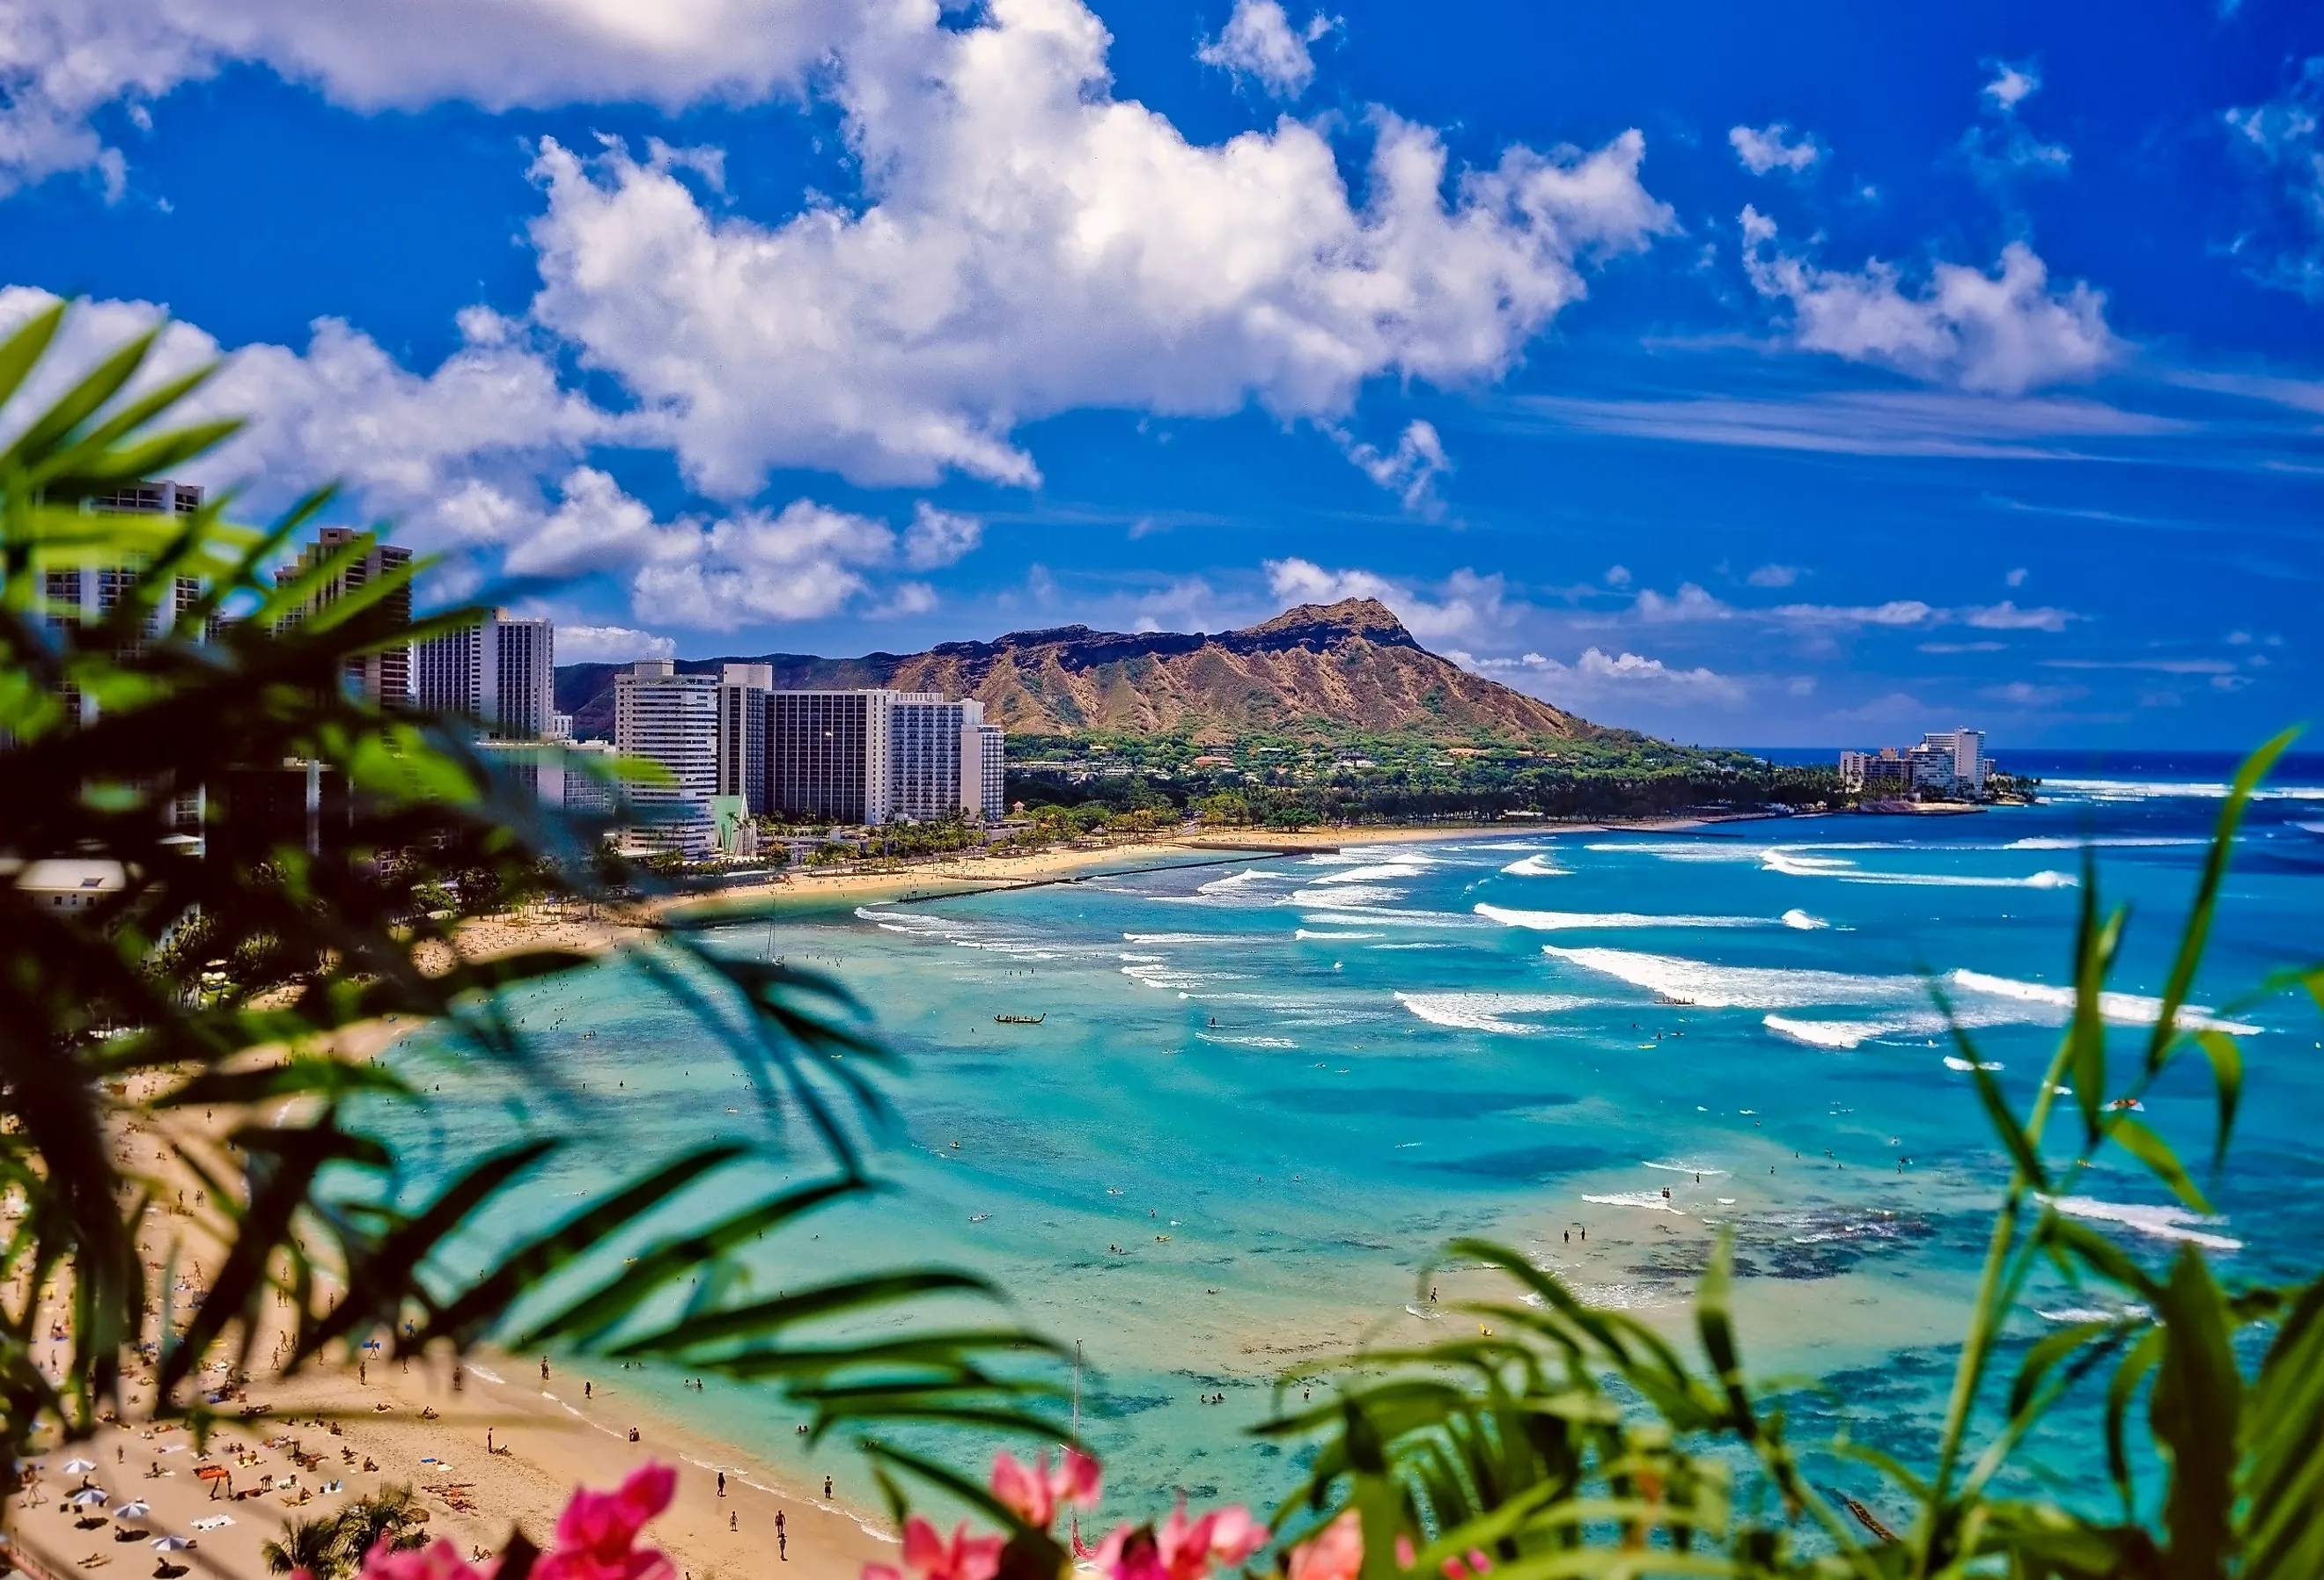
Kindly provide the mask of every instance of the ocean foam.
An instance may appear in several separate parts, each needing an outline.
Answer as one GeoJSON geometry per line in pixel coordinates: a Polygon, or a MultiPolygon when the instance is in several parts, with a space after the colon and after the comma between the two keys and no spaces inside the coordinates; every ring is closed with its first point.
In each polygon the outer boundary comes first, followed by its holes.
{"type": "MultiPolygon", "coordinates": [[[[2224,781],[2115,781],[2089,779],[2044,779],[2044,791],[2078,794],[2102,800],[2132,800],[2181,798],[2210,799],[2223,799],[2230,793],[2231,786],[2224,781]]],[[[2324,799],[2324,786],[2267,786],[2253,791],[2253,800],[2279,799],[2324,799]]]]}
{"type": "Polygon", "coordinates": [[[2045,836],[2030,836],[2014,841],[1999,848],[2009,850],[2077,850],[2086,848],[2131,848],[2200,847],[2209,843],[2201,837],[2123,836],[2080,838],[2045,836]]]}
{"type": "Polygon", "coordinates": [[[1332,941],[1372,939],[1383,936],[1376,932],[1344,930],[1315,930],[1302,928],[1295,930],[1293,936],[1296,940],[1332,941]]]}
{"type": "Polygon", "coordinates": [[[1307,924],[1320,926],[1370,927],[1386,925],[1428,929],[1472,929],[1482,925],[1472,918],[1456,913],[1340,904],[1341,895],[1333,897],[1332,909],[1305,912],[1299,919],[1307,924]]]}
{"type": "Polygon", "coordinates": [[[1246,935],[1187,933],[1180,932],[1148,933],[1123,932],[1120,936],[1124,941],[1141,945],[1226,943],[1242,944],[1250,941],[1246,935]]]}
{"type": "Polygon", "coordinates": [[[2044,871],[2021,877],[1993,875],[1893,873],[1886,873],[1857,872],[1837,874],[1844,882],[1884,885],[1970,888],[2019,888],[2044,890],[2079,887],[2080,879],[2073,873],[2057,871],[2044,871]]]}
{"type": "Polygon", "coordinates": [[[2119,1224],[2136,1232],[2154,1237],[2186,1242],[2209,1249],[2230,1252],[2242,1249],[2243,1242],[2223,1235],[2206,1233],[2196,1225],[2221,1225],[2225,1219],[2203,1217],[2176,1206],[2110,1203],[2086,1197],[2043,1197],[2040,1198],[2059,1212],[2071,1217],[2119,1224]]]}
{"type": "Polygon", "coordinates": [[[2004,1068],[2002,1061],[1971,1061],[1955,1055],[1944,1055],[1943,1063],[1949,1068],[1964,1074],[1979,1069],[1989,1072],[1997,1072],[2004,1068]]]}
{"type": "Polygon", "coordinates": [[[1367,882],[1385,879],[1401,879],[1425,875],[1425,864],[1410,862],[1393,862],[1376,864],[1355,866],[1308,880],[1316,886],[1367,882]]]}
{"type": "Polygon", "coordinates": [[[1657,1191],[1642,1191],[1638,1192],[1601,1194],[1586,1194],[1582,1197],[1582,1201],[1597,1205],[1639,1207],[1670,1213],[1675,1215],[1684,1216],[1671,1201],[1657,1191]]]}
{"type": "Polygon", "coordinates": [[[1725,1176],[1729,1171],[1712,1166],[1683,1162],[1645,1161],[1642,1166],[1657,1170],[1692,1175],[1706,1175],[1725,1176]]]}
{"type": "Polygon", "coordinates": [[[1317,886],[1300,889],[1277,901],[1277,904],[1312,906],[1363,906],[1384,905],[1405,897],[1406,890],[1374,884],[1352,882],[1338,888],[1317,886]]]}
{"type": "Polygon", "coordinates": [[[1780,919],[1786,928],[1801,930],[1816,930],[1828,929],[1831,924],[1800,909],[1792,909],[1784,912],[1780,919]]]}
{"type": "Polygon", "coordinates": [[[1533,877],[1547,877],[1571,875],[1571,870],[1557,864],[1550,853],[1543,853],[1526,856],[1500,868],[1503,874],[1533,877]]]}
{"type": "MultiPolygon", "coordinates": [[[[2005,978],[1958,968],[1947,975],[1946,980],[1958,989],[2041,1005],[2057,1011],[2061,1019],[2073,1006],[2074,992],[2069,988],[2005,978]]],[[[2153,1025],[2160,1018],[2163,1006],[2159,998],[2117,992],[2103,992],[2099,996],[2100,1013],[2107,1021],[2121,1025],[2153,1025]]],[[[2177,1013],[2180,1024],[2239,1035],[2258,1035],[2261,1027],[2216,1019],[2206,1005],[2182,1004],[2177,1013]]]]}
{"type": "Polygon", "coordinates": [[[1893,1023],[1877,1021],[1809,1021],[1771,1013],[1763,1017],[1763,1024],[1774,1032],[1809,1046],[1828,1049],[1852,1050],[1865,1041],[1884,1036],[1897,1029],[1893,1023]]]}
{"type": "Polygon", "coordinates": [[[1538,1035],[1545,1028],[1507,1019],[1509,1015],[1557,1013],[1587,1005],[1592,1001],[1572,995],[1484,993],[1397,993],[1393,995],[1411,1013],[1430,1023],[1447,1028],[1516,1035],[1538,1035]]]}
{"type": "Polygon", "coordinates": [[[1687,1001],[1702,1007],[1780,1010],[1827,1004],[1909,1003],[1924,996],[1926,988],[1916,977],[1880,977],[1803,969],[1717,966],[1690,958],[1601,947],[1566,947],[1545,944],[1543,952],[1588,970],[1609,975],[1666,998],[1687,1001]]]}
{"type": "Polygon", "coordinates": [[[1763,919],[1723,916],[1662,915],[1625,912],[1598,913],[1518,910],[1479,902],[1473,909],[1475,913],[1509,927],[1543,930],[1654,928],[1659,927],[1708,929],[1752,928],[1777,925],[1763,919]]]}

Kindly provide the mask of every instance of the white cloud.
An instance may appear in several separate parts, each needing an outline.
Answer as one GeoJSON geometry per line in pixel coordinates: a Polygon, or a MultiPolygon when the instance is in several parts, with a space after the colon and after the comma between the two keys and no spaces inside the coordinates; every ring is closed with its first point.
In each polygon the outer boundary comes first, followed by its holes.
{"type": "Polygon", "coordinates": [[[1349,458],[1378,485],[1398,495],[1406,510],[1434,517],[1443,507],[1435,494],[1436,479],[1452,468],[1435,428],[1426,420],[1414,420],[1404,429],[1393,451],[1385,454],[1370,445],[1341,439],[1349,458]]]}
{"type": "Polygon", "coordinates": [[[2014,588],[2023,586],[2028,577],[2029,572],[2027,568],[2020,567],[2012,568],[2005,576],[2005,584],[2008,587],[2014,588]]]}
{"type": "Polygon", "coordinates": [[[2273,188],[2258,202],[2253,232],[2238,239],[2234,251],[2264,283],[2299,291],[2310,300],[2324,300],[2324,54],[2307,60],[2295,83],[2276,97],[2254,106],[2233,107],[2223,113],[2237,149],[2273,188]]]}
{"type": "Polygon", "coordinates": [[[929,569],[953,565],[980,546],[983,524],[976,518],[938,509],[924,501],[917,504],[914,520],[902,537],[904,563],[913,569],[929,569]]]}
{"type": "Polygon", "coordinates": [[[2044,686],[2021,680],[1983,688],[1981,695],[1992,700],[2020,707],[2047,708],[2087,695],[2087,688],[2044,686]]]}
{"type": "Polygon", "coordinates": [[[1666,596],[1650,588],[1641,589],[1635,598],[1634,611],[1639,619],[1649,624],[1660,624],[1733,618],[1735,610],[1695,583],[1683,583],[1674,595],[1666,596]]]}
{"type": "Polygon", "coordinates": [[[570,576],[595,570],[622,569],[650,559],[686,557],[690,546],[687,528],[662,528],[648,506],[626,494],[608,473],[585,466],[569,472],[561,484],[561,504],[532,530],[521,537],[502,536],[509,545],[503,566],[512,574],[526,576],[570,576]]]}
{"type": "Polygon", "coordinates": [[[532,312],[640,398],[697,485],[722,497],[748,494],[772,467],[815,467],[868,482],[927,481],[953,468],[1019,485],[1036,481],[1034,462],[1011,439],[1018,424],[1072,408],[1118,407],[1184,414],[1223,414],[1255,400],[1282,419],[1339,420],[1365,380],[1386,374],[1447,386],[1498,376],[1558,311],[1584,295],[1583,269],[1605,255],[1643,247],[1674,223],[1637,179],[1645,141],[1633,130],[1592,152],[1508,148],[1492,167],[1453,173],[1434,132],[1379,113],[1364,204],[1354,205],[1326,138],[1293,119],[1207,147],[1192,144],[1161,115],[1108,92],[1106,30],[1077,0],[997,0],[966,28],[900,3],[835,54],[830,83],[867,187],[860,211],[818,204],[776,227],[704,208],[664,160],[613,148],[594,161],[545,140],[535,168],[548,207],[532,229],[545,282],[532,312]]]}
{"type": "MultiPolygon", "coordinates": [[[[317,319],[305,352],[264,342],[239,348],[185,409],[188,416],[233,414],[250,420],[242,434],[180,475],[212,486],[248,483],[254,508],[279,508],[293,493],[334,478],[344,481],[365,513],[394,519],[407,540],[439,546],[508,542],[537,527],[545,511],[536,479],[544,467],[567,465],[591,444],[620,439],[627,424],[559,385],[554,363],[490,313],[462,315],[463,345],[429,374],[410,373],[369,337],[334,319],[317,319]]],[[[36,378],[0,411],[0,431],[23,420],[123,341],[167,320],[164,308],[142,301],[103,300],[77,303],[36,378]]],[[[221,358],[220,345],[198,327],[170,319],[135,389],[221,358]]],[[[0,289],[0,331],[55,303],[55,296],[29,287],[0,289]]]]}
{"type": "Polygon", "coordinates": [[[1995,630],[2036,630],[2052,633],[2061,632],[2075,615],[2065,610],[2045,606],[2020,609],[2009,599],[1992,605],[1959,611],[1959,618],[1972,627],[1995,630]]]}
{"type": "Polygon", "coordinates": [[[1783,624],[1801,627],[1909,627],[1940,622],[1944,613],[1923,602],[1907,599],[1889,601],[1877,605],[1841,605],[1795,604],[1781,605],[1766,611],[1768,616],[1783,624]]]}
{"type": "Polygon", "coordinates": [[[1825,152],[1812,134],[1803,134],[1794,141],[1790,125],[1779,121],[1759,129],[1739,125],[1730,128],[1727,138],[1742,163],[1755,175],[1764,176],[1780,169],[1795,174],[1804,172],[1817,163],[1825,152]]]}
{"type": "Polygon", "coordinates": [[[1231,71],[1239,78],[1257,82],[1271,94],[1285,99],[1297,98],[1312,82],[1316,69],[1309,46],[1329,33],[1337,23],[1318,12],[1303,29],[1295,30],[1280,0],[1237,0],[1227,25],[1218,39],[1208,41],[1196,51],[1198,60],[1231,71]]]}
{"type": "Polygon", "coordinates": [[[1990,187],[2022,174],[2063,175],[2071,163],[2070,151],[2062,144],[2047,143],[2034,134],[2017,115],[2017,106],[2041,88],[2041,78],[2030,62],[2021,66],[1995,61],[1986,62],[1997,74],[1980,91],[1987,112],[1985,124],[1970,126],[1962,136],[1958,149],[1975,179],[1990,187]]]}
{"type": "Polygon", "coordinates": [[[1772,563],[1754,568],[1746,577],[1747,584],[1754,587],[1766,588],[1780,588],[1794,586],[1802,573],[1799,568],[1780,564],[1772,563]]]}
{"type": "Polygon", "coordinates": [[[1996,76],[1983,87],[1980,93],[2003,113],[2011,113],[2025,98],[2040,89],[2042,83],[2038,71],[2030,61],[2021,65],[1997,61],[1987,61],[1987,68],[1996,71],[1996,76]]]}
{"type": "Polygon", "coordinates": [[[208,77],[228,60],[261,61],[289,79],[314,84],[335,102],[367,111],[461,98],[492,109],[576,102],[648,102],[670,110],[705,102],[754,102],[798,85],[802,73],[858,25],[862,7],[846,0],[655,0],[651,5],[610,5],[590,0],[364,0],[360,5],[268,0],[0,0],[0,191],[59,172],[94,168],[117,194],[125,171],[120,152],[103,146],[90,118],[107,105],[127,102],[134,120],[179,82],[208,77]]]}
{"type": "Polygon", "coordinates": [[[1330,604],[1353,598],[1371,598],[1388,605],[1416,638],[1424,642],[1473,637],[1507,624],[1511,611],[1504,608],[1506,584],[1501,574],[1481,575],[1467,568],[1451,573],[1432,596],[1364,569],[1330,570],[1300,558],[1265,561],[1270,593],[1281,603],[1330,604]]]}
{"type": "Polygon", "coordinates": [[[1552,702],[1579,711],[1610,702],[1673,707],[1705,704],[1731,707],[1746,700],[1746,688],[1736,680],[1703,666],[1683,670],[1628,651],[1613,656],[1592,645],[1570,666],[1529,651],[1521,661],[1535,679],[1534,689],[1552,702]]]}
{"type": "Polygon", "coordinates": [[[1753,287],[1764,299],[1787,300],[1793,311],[1792,338],[1803,348],[1890,366],[1911,375],[1973,392],[2014,396],[2038,386],[2092,377],[2120,356],[2120,345],[2104,322],[2104,295],[2080,281],[2063,291],[2051,291],[2043,261],[2021,241],[2005,245],[1993,274],[1960,264],[1936,263],[1923,289],[1907,296],[1895,265],[1874,258],[1859,272],[1828,270],[1776,247],[1776,224],[1747,205],[1741,215],[1746,269],[1753,287]]]}
{"type": "Polygon", "coordinates": [[[1624,565],[1617,564],[1609,568],[1602,579],[1609,587],[1621,588],[1628,587],[1632,581],[1632,574],[1624,565]]]}
{"type": "Polygon", "coordinates": [[[680,522],[685,551],[671,551],[639,568],[632,583],[633,607],[668,624],[726,631],[754,622],[798,620],[833,614],[871,588],[859,568],[887,564],[895,557],[895,535],[883,522],[798,499],[776,514],[752,510],[703,527],[680,522]]]}
{"type": "Polygon", "coordinates": [[[558,624],[555,628],[556,657],[560,663],[590,661],[623,662],[641,658],[669,658],[676,656],[676,640],[640,630],[615,625],[558,624]]]}

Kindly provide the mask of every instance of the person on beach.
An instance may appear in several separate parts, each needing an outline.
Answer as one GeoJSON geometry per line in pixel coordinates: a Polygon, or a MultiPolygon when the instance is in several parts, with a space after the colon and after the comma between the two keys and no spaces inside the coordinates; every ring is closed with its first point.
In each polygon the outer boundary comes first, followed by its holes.
{"type": "Polygon", "coordinates": [[[726,1477],[724,1472],[721,1471],[717,1474],[716,1483],[716,1495],[721,1498],[726,1497],[726,1477]]]}
{"type": "Polygon", "coordinates": [[[833,1482],[831,1476],[827,1475],[824,1479],[824,1497],[827,1501],[832,1495],[833,1482]]]}

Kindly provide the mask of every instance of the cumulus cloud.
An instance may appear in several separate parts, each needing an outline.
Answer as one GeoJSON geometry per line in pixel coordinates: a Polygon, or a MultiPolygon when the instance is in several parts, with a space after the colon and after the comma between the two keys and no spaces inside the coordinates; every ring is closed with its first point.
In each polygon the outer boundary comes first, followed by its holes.
{"type": "Polygon", "coordinates": [[[835,614],[870,587],[860,569],[890,563],[896,550],[895,533],[883,522],[799,499],[776,513],[752,510],[705,526],[683,524],[684,549],[666,552],[638,569],[632,584],[633,605],[669,624],[714,630],[731,630],[748,623],[810,619],[835,614]]]}
{"type": "Polygon", "coordinates": [[[1797,174],[1805,172],[1818,162],[1825,152],[1812,134],[1803,134],[1794,139],[1791,126],[1779,121],[1759,129],[1739,125],[1730,128],[1727,138],[1744,166],[1756,175],[1764,176],[1779,170],[1797,174]]]}
{"type": "MultiPolygon", "coordinates": [[[[372,338],[336,319],[317,319],[305,350],[261,342],[237,349],[188,407],[189,415],[246,415],[249,426],[221,450],[182,470],[188,479],[215,486],[249,482],[254,505],[266,509],[287,502],[287,491],[343,479],[366,511],[395,519],[411,538],[438,546],[506,542],[536,528],[545,509],[536,479],[543,468],[567,464],[591,444],[619,440],[627,424],[560,386],[552,360],[489,314],[463,315],[464,344],[429,374],[407,371],[372,338]]],[[[168,319],[161,306],[141,301],[102,300],[77,303],[37,378],[0,411],[0,431],[39,407],[127,337],[167,322],[137,389],[224,356],[218,342],[197,327],[168,319]]],[[[49,291],[13,286],[0,291],[0,333],[56,302],[49,291]]]]}
{"type": "Polygon", "coordinates": [[[1329,604],[1353,598],[1372,598],[1390,607],[1416,637],[1425,642],[1472,637],[1507,624],[1511,611],[1505,607],[1506,582],[1500,574],[1481,575],[1468,568],[1455,571],[1430,593],[1364,569],[1327,569],[1302,558],[1265,561],[1270,593],[1281,603],[1329,604]]]}
{"type": "Polygon", "coordinates": [[[1280,0],[1237,0],[1227,25],[1217,39],[1206,41],[1196,54],[1203,62],[1230,70],[1239,79],[1256,82],[1272,95],[1286,99],[1296,98],[1311,84],[1316,69],[1309,46],[1328,34],[1337,23],[1318,12],[1303,28],[1295,30],[1280,0]]]}
{"type": "Polygon", "coordinates": [[[1406,510],[1431,517],[1441,512],[1442,504],[1435,493],[1436,479],[1452,468],[1435,428],[1426,420],[1414,420],[1404,429],[1393,451],[1384,453],[1370,444],[1341,439],[1349,458],[1378,485],[1398,495],[1406,510]]]}
{"type": "Polygon", "coordinates": [[[675,658],[678,646],[674,639],[620,625],[558,624],[555,628],[556,657],[559,662],[626,662],[638,659],[675,658]]]}
{"type": "Polygon", "coordinates": [[[926,570],[953,565],[977,548],[982,541],[982,522],[973,517],[938,509],[924,501],[917,504],[914,520],[903,535],[903,559],[910,568],[926,570]]]}
{"type": "Polygon", "coordinates": [[[2296,291],[2310,300],[2324,300],[2324,55],[2308,59],[2295,81],[2280,96],[2255,106],[2232,107],[2223,114],[2233,144],[2264,185],[2255,200],[2251,229],[2236,241],[2235,252],[2256,279],[2280,288],[2296,291]]]}
{"type": "Polygon", "coordinates": [[[1781,588],[1794,585],[1802,573],[1799,568],[1775,563],[1771,563],[1754,568],[1746,577],[1748,584],[1754,587],[1766,588],[1781,588]]]}
{"type": "Polygon", "coordinates": [[[1510,367],[1529,338],[1585,291],[1584,269],[1673,228],[1672,214],[1640,184],[1644,138],[1628,131],[1594,152],[1509,147],[1492,166],[1453,173],[1437,134],[1383,112],[1376,116],[1366,200],[1357,206],[1322,134],[1291,119],[1212,147],[1191,144],[1167,118],[1108,91],[1106,30],[1078,0],[995,0],[972,27],[944,26],[934,6],[896,8],[836,53],[830,85],[867,187],[860,210],[816,205],[779,226],[704,208],[664,157],[613,148],[592,159],[545,140],[535,168],[548,207],[532,229],[544,278],[532,313],[639,397],[698,486],[723,497],[748,494],[774,466],[825,467],[868,483],[927,482],[947,469],[1029,485],[1035,463],[1010,438],[1019,423],[1074,408],[1116,407],[1185,414],[1223,414],[1255,400],[1282,419],[1339,420],[1365,380],[1386,374],[1444,385],[1490,378],[1510,367]]]}
{"type": "Polygon", "coordinates": [[[1826,269],[1779,247],[1775,222],[1747,205],[1740,217],[1748,280],[1761,298],[1786,302],[1792,310],[1792,338],[1801,347],[1892,367],[1911,375],[1976,393],[2015,396],[2035,387],[2092,377],[2120,356],[2120,345],[2104,320],[2105,296],[2080,281],[2062,291],[2052,290],[2043,261],[2021,241],[2005,245],[1993,273],[1960,264],[1936,263],[1921,289],[1907,294],[1897,266],[1875,258],[1858,272],[1826,269]]]}
{"type": "Polygon", "coordinates": [[[650,5],[605,5],[594,0],[366,0],[357,5],[268,0],[0,0],[0,192],[60,172],[92,169],[117,193],[124,176],[123,155],[101,143],[90,118],[105,106],[127,102],[134,118],[179,83],[208,76],[228,60],[260,61],[291,80],[311,83],[335,102],[364,110],[463,98],[492,110],[574,102],[649,102],[669,111],[705,102],[754,102],[798,84],[802,74],[856,26],[861,8],[848,0],[657,0],[650,5]]]}
{"type": "Polygon", "coordinates": [[[1530,651],[1518,660],[1471,660],[1469,667],[1486,671],[1516,672],[1527,681],[1527,687],[1557,705],[1578,711],[1608,704],[1637,703],[1669,707],[1709,704],[1729,707],[1746,700],[1746,689],[1738,680],[1705,667],[1680,668],[1628,651],[1613,655],[1591,645],[1570,665],[1530,651]]]}
{"type": "Polygon", "coordinates": [[[1641,589],[1634,600],[1633,611],[1641,621],[1655,624],[1732,618],[1737,611],[1697,584],[1683,583],[1674,595],[1665,596],[1651,588],[1641,589]]]}
{"type": "Polygon", "coordinates": [[[2047,606],[2019,608],[2013,601],[2006,600],[1995,605],[1960,611],[1960,617],[1965,624],[1977,628],[1997,630],[2036,630],[2052,633],[2061,632],[2074,616],[2069,611],[2047,606]]]}
{"type": "Polygon", "coordinates": [[[2042,80],[2034,63],[2015,64],[1989,60],[1986,65],[1997,74],[1981,88],[1981,95],[2002,113],[2013,113],[2020,103],[2041,88],[2042,80]]]}
{"type": "Polygon", "coordinates": [[[1802,633],[1824,633],[1870,628],[1904,629],[1959,625],[1991,630],[2034,630],[2056,633],[2080,615],[2051,605],[2022,608],[2008,599],[1995,605],[1944,607],[1916,599],[1895,599],[1877,604],[1857,605],[1792,603],[1756,608],[1729,605],[1691,581],[1667,596],[1645,587],[1634,598],[1632,614],[1644,624],[1667,624],[1691,622],[1738,621],[1776,624],[1802,633]]]}

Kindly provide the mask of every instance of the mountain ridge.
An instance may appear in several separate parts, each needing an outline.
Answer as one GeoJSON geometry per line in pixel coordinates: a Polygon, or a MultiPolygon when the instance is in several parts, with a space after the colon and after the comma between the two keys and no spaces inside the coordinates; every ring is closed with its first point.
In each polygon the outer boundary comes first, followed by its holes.
{"type": "MultiPolygon", "coordinates": [[[[1223,744],[1249,734],[1328,735],[1351,732],[1534,741],[1626,737],[1466,670],[1423,647],[1391,611],[1374,599],[1350,599],[1329,605],[1300,605],[1252,626],[1216,633],[1113,633],[1075,624],[1005,633],[991,642],[951,642],[910,655],[878,652],[842,659],[780,653],[677,661],[680,673],[715,672],[727,662],[768,663],[779,688],[882,687],[977,698],[989,719],[1013,734],[1073,735],[1101,732],[1186,733],[1199,744],[1223,744]]],[[[627,665],[593,662],[558,667],[557,707],[574,716],[576,736],[610,736],[613,675],[627,665]]]]}

